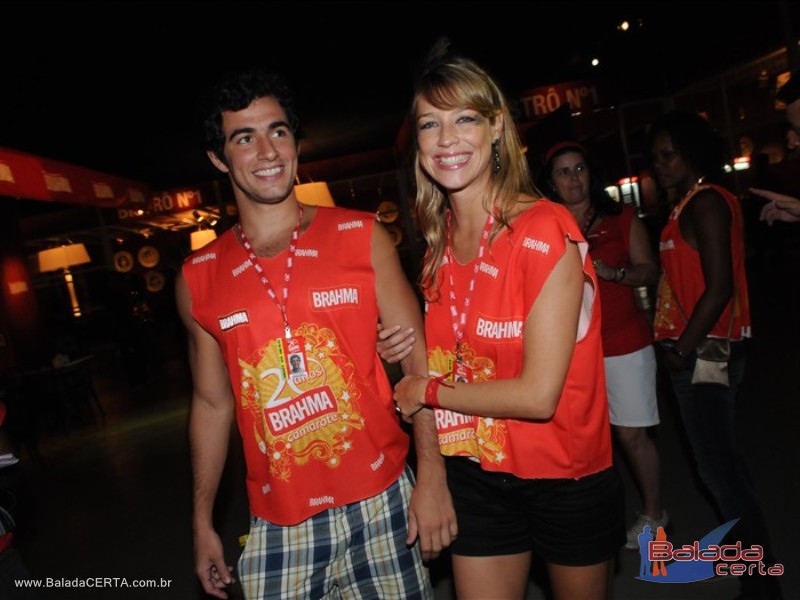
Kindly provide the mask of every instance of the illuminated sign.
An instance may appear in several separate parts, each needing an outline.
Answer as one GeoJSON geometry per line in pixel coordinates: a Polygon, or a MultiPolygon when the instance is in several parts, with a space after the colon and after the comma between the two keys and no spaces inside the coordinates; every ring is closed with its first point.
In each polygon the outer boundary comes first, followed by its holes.
{"type": "Polygon", "coordinates": [[[523,120],[532,120],[554,112],[565,104],[569,104],[571,111],[576,112],[590,110],[601,106],[596,85],[592,80],[580,80],[535,88],[524,92],[516,100],[523,120]]]}
{"type": "Polygon", "coordinates": [[[144,217],[150,217],[191,210],[201,206],[203,199],[200,190],[173,190],[152,195],[148,202],[137,206],[131,205],[117,209],[117,214],[120,221],[135,220],[144,217]]]}

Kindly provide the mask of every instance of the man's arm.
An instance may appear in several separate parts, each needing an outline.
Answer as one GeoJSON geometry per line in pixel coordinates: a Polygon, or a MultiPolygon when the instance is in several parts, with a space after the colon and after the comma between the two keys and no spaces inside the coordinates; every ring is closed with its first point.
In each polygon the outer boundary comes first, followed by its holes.
{"type": "MultiPolygon", "coordinates": [[[[443,458],[440,454],[432,410],[422,410],[413,419],[413,433],[417,459],[417,482],[410,503],[408,541],[409,545],[418,538],[424,561],[436,558],[443,548],[448,547],[457,534],[456,517],[447,485],[443,458]]],[[[416,340],[405,357],[400,361],[404,374],[428,377],[426,350],[422,317],[418,301],[402,269],[395,249],[387,232],[379,225],[375,225],[372,241],[372,262],[376,275],[376,291],[381,324],[387,331],[399,326],[405,329],[413,328],[416,333],[416,340]]]]}
{"type": "Polygon", "coordinates": [[[189,347],[189,360],[192,374],[193,390],[189,422],[189,435],[193,476],[193,529],[195,553],[195,569],[206,593],[219,598],[228,598],[224,588],[234,581],[230,575],[234,567],[226,565],[221,541],[213,526],[212,514],[215,499],[226,460],[231,428],[234,414],[234,401],[225,364],[219,347],[215,339],[198,325],[191,313],[191,296],[183,276],[179,274],[176,284],[176,295],[179,313],[188,333],[189,347]]]}
{"type": "Polygon", "coordinates": [[[416,341],[414,328],[397,325],[387,329],[380,322],[378,325],[378,338],[377,349],[382,359],[389,364],[400,362],[409,355],[416,341]]]}

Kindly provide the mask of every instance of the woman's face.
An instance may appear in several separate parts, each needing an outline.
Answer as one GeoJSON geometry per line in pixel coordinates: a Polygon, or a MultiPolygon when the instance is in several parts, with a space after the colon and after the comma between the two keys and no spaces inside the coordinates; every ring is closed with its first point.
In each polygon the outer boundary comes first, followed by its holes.
{"type": "Polygon", "coordinates": [[[423,98],[418,98],[415,125],[417,129],[418,157],[421,168],[449,193],[460,191],[475,185],[485,185],[490,182],[492,173],[492,141],[499,138],[502,127],[502,117],[496,118],[493,125],[490,120],[474,110],[465,108],[447,109],[439,109],[423,98]]]}
{"type": "Polygon", "coordinates": [[[569,151],[556,157],[553,161],[551,172],[551,185],[558,195],[566,205],[574,205],[588,202],[590,198],[590,173],[583,155],[576,151],[569,151]]]}
{"type": "Polygon", "coordinates": [[[655,178],[660,186],[665,189],[676,188],[680,191],[688,190],[696,182],[697,177],[679,152],[674,146],[671,136],[666,132],[660,132],[655,135],[650,149],[651,153],[651,159],[655,178]]]}

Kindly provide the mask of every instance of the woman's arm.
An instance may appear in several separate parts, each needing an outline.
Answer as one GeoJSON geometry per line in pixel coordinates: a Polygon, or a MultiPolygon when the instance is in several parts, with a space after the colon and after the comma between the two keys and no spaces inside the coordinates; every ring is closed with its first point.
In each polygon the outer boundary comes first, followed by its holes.
{"type": "MultiPolygon", "coordinates": [[[[585,280],[579,251],[576,244],[568,242],[566,251],[554,267],[526,319],[523,337],[523,367],[519,377],[478,383],[451,383],[439,387],[437,397],[439,406],[466,414],[521,419],[549,419],[554,414],[559,401],[577,338],[579,317],[582,308],[585,280]]],[[[395,399],[405,419],[419,411],[425,403],[425,391],[429,378],[405,377],[395,386],[395,399]]]]}
{"type": "Polygon", "coordinates": [[[698,250],[705,283],[705,288],[698,301],[692,314],[687,314],[687,326],[675,345],[684,354],[691,353],[713,328],[734,293],[734,280],[731,241],[732,213],[723,196],[712,190],[706,190],[699,193],[687,206],[680,218],[681,230],[687,242],[698,250]]]}
{"type": "Polygon", "coordinates": [[[624,278],[619,282],[634,287],[654,285],[657,281],[659,269],[652,247],[647,229],[639,217],[634,215],[631,224],[629,247],[629,252],[631,267],[627,268],[624,278]]]}

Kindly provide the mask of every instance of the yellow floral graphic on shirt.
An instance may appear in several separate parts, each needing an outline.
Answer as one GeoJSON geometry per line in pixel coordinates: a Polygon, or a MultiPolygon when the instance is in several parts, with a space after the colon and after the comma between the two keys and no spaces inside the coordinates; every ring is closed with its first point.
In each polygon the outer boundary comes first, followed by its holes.
{"type": "MultiPolygon", "coordinates": [[[[463,414],[445,409],[436,409],[435,414],[440,450],[444,456],[473,456],[494,464],[501,464],[507,456],[504,451],[507,438],[507,428],[504,420],[463,414]]],[[[463,363],[471,367],[472,383],[488,381],[494,379],[496,373],[493,361],[485,357],[477,356],[469,344],[463,344],[461,354],[463,363]]],[[[437,346],[428,351],[428,365],[431,376],[450,375],[447,379],[451,380],[456,357],[452,350],[442,348],[437,346]]]]}
{"type": "Polygon", "coordinates": [[[654,319],[654,331],[670,331],[675,329],[680,322],[680,316],[674,298],[674,292],[666,278],[662,277],[659,283],[657,294],[658,302],[654,319]]]}
{"type": "Polygon", "coordinates": [[[306,323],[292,332],[293,336],[303,338],[306,361],[306,374],[301,377],[285,377],[279,339],[267,344],[252,357],[239,359],[242,375],[240,394],[240,409],[249,412],[253,426],[252,434],[259,448],[269,461],[271,475],[283,481],[290,481],[293,468],[300,467],[311,460],[323,462],[331,468],[339,467],[342,455],[353,449],[350,439],[353,429],[363,429],[364,423],[359,407],[360,393],[354,382],[354,368],[350,359],[341,353],[333,330],[306,323]]]}

